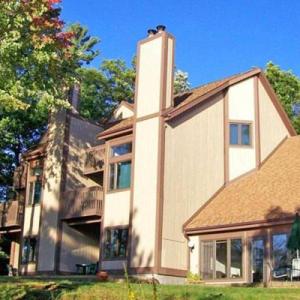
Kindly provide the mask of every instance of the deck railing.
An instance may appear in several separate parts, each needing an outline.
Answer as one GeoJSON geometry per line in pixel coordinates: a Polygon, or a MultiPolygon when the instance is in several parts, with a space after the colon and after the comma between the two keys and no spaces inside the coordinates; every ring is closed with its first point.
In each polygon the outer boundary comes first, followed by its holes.
{"type": "Polygon", "coordinates": [[[104,167],[105,150],[105,146],[103,145],[99,145],[101,146],[98,146],[86,149],[85,157],[84,174],[90,174],[102,171],[104,167]]]}
{"type": "Polygon", "coordinates": [[[103,191],[101,187],[96,186],[94,187],[86,188],[82,188],[71,191],[66,191],[68,192],[63,193],[63,210],[62,219],[74,219],[84,217],[101,217],[102,213],[103,191]]]}
{"type": "Polygon", "coordinates": [[[0,227],[3,228],[15,226],[20,226],[21,216],[20,210],[21,208],[20,204],[18,200],[11,200],[13,201],[9,201],[2,203],[0,203],[0,227]]]}

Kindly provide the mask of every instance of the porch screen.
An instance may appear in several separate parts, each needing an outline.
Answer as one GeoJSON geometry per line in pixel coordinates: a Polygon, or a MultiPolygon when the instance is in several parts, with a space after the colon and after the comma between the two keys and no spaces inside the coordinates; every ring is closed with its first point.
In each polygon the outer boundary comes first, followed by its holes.
{"type": "Polygon", "coordinates": [[[204,279],[213,279],[214,259],[214,245],[213,241],[204,241],[206,242],[202,242],[202,253],[201,273],[201,277],[204,279]]]}

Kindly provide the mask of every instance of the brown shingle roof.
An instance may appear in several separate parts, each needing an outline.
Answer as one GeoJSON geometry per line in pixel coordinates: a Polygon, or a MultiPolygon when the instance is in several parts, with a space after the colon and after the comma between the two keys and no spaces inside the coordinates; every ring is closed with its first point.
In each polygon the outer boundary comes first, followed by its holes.
{"type": "Polygon", "coordinates": [[[237,226],[237,224],[253,223],[257,222],[277,220],[293,216],[295,212],[300,210],[300,136],[295,136],[286,140],[265,162],[260,169],[231,183],[226,187],[199,210],[185,226],[185,231],[188,232],[204,231],[210,228],[237,226]]]}
{"type": "Polygon", "coordinates": [[[176,116],[198,104],[206,100],[212,96],[223,90],[229,86],[234,84],[238,82],[251,77],[257,75],[262,72],[260,68],[254,68],[245,72],[233,75],[220,80],[209,83],[193,89],[189,91],[179,95],[175,95],[174,100],[174,107],[167,112],[166,115],[169,118],[176,116]]]}
{"type": "Polygon", "coordinates": [[[130,117],[116,122],[112,126],[98,134],[97,137],[100,138],[104,138],[110,136],[112,136],[120,132],[127,130],[131,130],[133,125],[134,119],[134,117],[130,117]]]}

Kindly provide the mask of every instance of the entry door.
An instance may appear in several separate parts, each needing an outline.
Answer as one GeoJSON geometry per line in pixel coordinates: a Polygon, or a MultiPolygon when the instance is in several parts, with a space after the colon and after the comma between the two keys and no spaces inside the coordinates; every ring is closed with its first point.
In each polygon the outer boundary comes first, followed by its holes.
{"type": "Polygon", "coordinates": [[[254,238],[251,243],[251,270],[252,282],[262,282],[264,277],[264,253],[265,249],[264,244],[264,240],[261,238],[254,238]]]}

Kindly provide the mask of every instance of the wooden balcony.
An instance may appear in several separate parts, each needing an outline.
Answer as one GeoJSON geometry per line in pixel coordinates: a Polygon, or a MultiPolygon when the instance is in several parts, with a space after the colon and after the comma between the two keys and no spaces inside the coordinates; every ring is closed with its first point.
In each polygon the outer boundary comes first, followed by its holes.
{"type": "Polygon", "coordinates": [[[21,212],[22,208],[22,204],[17,200],[12,200],[14,201],[3,202],[5,203],[0,203],[0,228],[17,227],[21,226],[21,216],[22,216],[21,212]]]}
{"type": "Polygon", "coordinates": [[[80,218],[93,217],[100,218],[102,214],[103,192],[102,187],[95,186],[95,187],[76,189],[78,190],[68,191],[63,194],[63,206],[62,219],[76,219],[80,218]]]}
{"type": "Polygon", "coordinates": [[[83,171],[85,175],[93,174],[96,173],[100,172],[104,170],[105,147],[104,145],[100,145],[98,146],[86,149],[85,158],[84,171],[83,171]]]}

